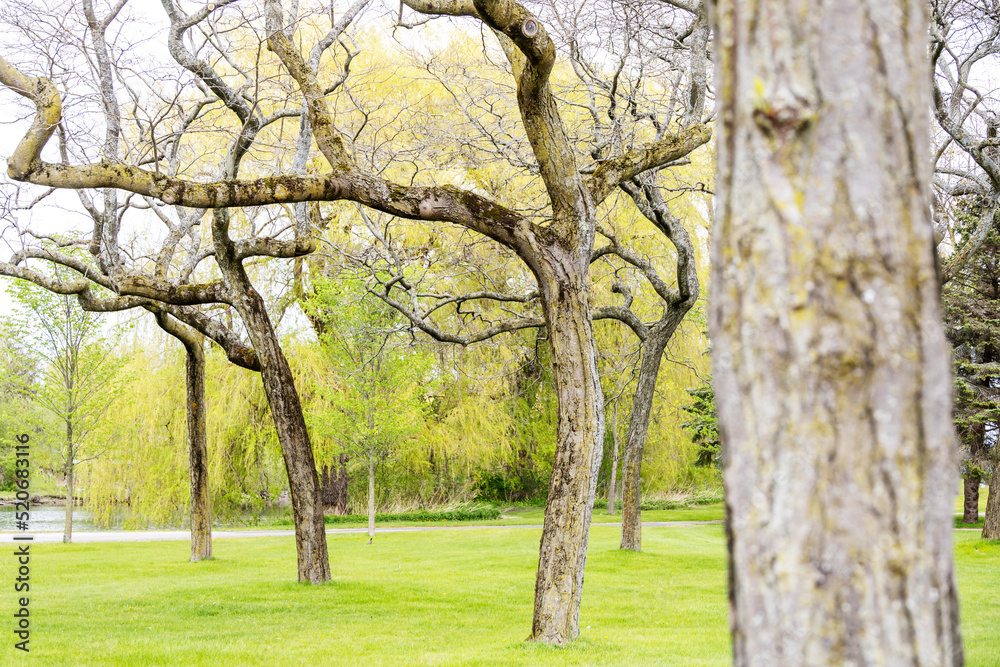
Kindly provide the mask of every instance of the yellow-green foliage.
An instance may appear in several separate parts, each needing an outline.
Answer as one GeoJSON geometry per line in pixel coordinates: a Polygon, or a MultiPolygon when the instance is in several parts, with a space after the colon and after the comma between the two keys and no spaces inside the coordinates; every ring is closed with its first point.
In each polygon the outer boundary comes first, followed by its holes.
{"type": "MultiPolygon", "coordinates": [[[[437,345],[435,372],[441,380],[429,395],[426,425],[379,471],[383,500],[392,503],[426,503],[470,499],[480,472],[491,470],[513,470],[527,465],[543,484],[550,472],[555,440],[555,398],[543,357],[539,375],[518,385],[517,373],[525,374],[533,335],[523,333],[476,347],[437,345]]],[[[110,523],[123,508],[128,525],[179,525],[188,515],[189,489],[183,353],[170,343],[147,340],[133,348],[127,372],[132,380],[96,436],[104,448],[100,457],[81,466],[83,493],[97,520],[110,523]]],[[[259,376],[229,364],[216,350],[208,355],[206,383],[210,490],[217,516],[242,508],[257,507],[280,494],[286,483],[278,445],[259,376]]],[[[695,453],[687,433],[678,427],[687,397],[683,390],[700,382],[694,369],[667,361],[662,367],[644,462],[644,490],[654,491],[713,482],[716,473],[693,467],[695,453]]],[[[329,407],[320,386],[333,380],[315,343],[299,339],[285,343],[308,420],[318,466],[330,465],[341,449],[315,425],[316,415],[329,407]]],[[[675,337],[668,355],[704,373],[707,365],[699,323],[686,324],[675,337]]],[[[603,345],[622,344],[631,335],[616,324],[601,322],[596,329],[603,345]]],[[[619,433],[624,441],[631,396],[626,396],[619,413],[619,433]]]]}
{"type": "MultiPolygon", "coordinates": [[[[722,484],[717,471],[694,467],[697,449],[692,445],[689,432],[679,426],[686,419],[682,408],[692,401],[685,389],[701,386],[710,374],[705,308],[709,286],[709,230],[711,215],[711,197],[701,191],[670,199],[670,210],[685,224],[694,249],[701,291],[699,300],[671,338],[660,368],[643,461],[643,491],[654,492],[696,486],[722,484]]],[[[622,196],[611,197],[603,210],[603,224],[635,251],[646,256],[669,285],[676,287],[676,252],[662,234],[622,196]]],[[[659,319],[664,303],[645,279],[627,271],[614,271],[606,262],[592,265],[593,302],[597,305],[620,304],[621,297],[610,292],[613,279],[626,280],[635,298],[632,307],[646,322],[659,319]]],[[[609,320],[595,322],[595,332],[601,357],[606,398],[612,396],[622,369],[613,367],[610,359],[626,351],[632,355],[630,363],[638,364],[637,339],[623,324],[609,320]]],[[[662,184],[670,188],[711,189],[714,165],[710,153],[702,151],[692,155],[692,164],[663,171],[662,184]]],[[[618,425],[620,442],[625,445],[634,381],[630,366],[626,369],[630,382],[619,406],[618,425]]],[[[610,407],[607,422],[611,429],[610,407]]],[[[597,245],[603,243],[599,234],[597,245]]]]}
{"type": "MultiPolygon", "coordinates": [[[[410,49],[387,37],[379,26],[358,29],[351,42],[357,50],[346,85],[327,97],[339,131],[355,139],[352,153],[362,165],[400,183],[459,185],[521,209],[542,224],[548,214],[541,180],[517,161],[530,155],[516,107],[513,80],[498,46],[478,33],[435,29],[427,42],[410,49]]],[[[466,499],[481,471],[529,466],[544,480],[548,477],[555,440],[555,399],[547,366],[531,381],[517,375],[537,348],[533,334],[525,331],[467,348],[436,344],[438,387],[426,393],[430,411],[424,427],[380,472],[380,486],[390,486],[394,496],[422,501],[466,499]]],[[[128,500],[137,516],[166,522],[186,513],[188,493],[182,357],[174,343],[146,343],[149,352],[136,351],[136,385],[118,409],[117,423],[123,434],[105,456],[89,465],[89,502],[106,518],[116,502],[128,500]]],[[[212,494],[217,508],[259,504],[283,488],[285,476],[259,376],[234,367],[214,352],[208,360],[208,437],[212,494]]],[[[715,481],[715,472],[693,468],[695,449],[680,425],[688,388],[702,384],[709,371],[703,320],[694,312],[673,337],[659,375],[644,463],[644,489],[657,490],[715,481]]],[[[513,254],[456,226],[393,222],[391,237],[403,262],[416,262],[413,278],[450,253],[446,270],[435,273],[434,291],[456,293],[472,290],[526,292],[534,287],[533,277],[513,254]]],[[[314,344],[305,338],[288,343],[287,352],[304,406],[318,466],[331,465],[340,449],[332,435],[321,430],[319,417],[333,406],[322,390],[336,379],[314,344]]],[[[619,194],[601,206],[600,224],[633,249],[648,256],[669,284],[674,282],[674,251],[666,239],[619,194]]],[[[295,98],[297,88],[254,34],[224,30],[233,64],[260,74],[262,112],[271,114],[295,98]]],[[[373,242],[353,204],[319,203],[314,208],[326,222],[324,254],[307,259],[309,273],[325,263],[340,263],[334,248],[360,251],[373,242]]],[[[585,163],[596,129],[586,107],[588,102],[569,65],[561,61],[551,81],[563,101],[560,111],[585,163]]],[[[245,177],[288,169],[299,121],[290,119],[267,126],[241,167],[245,177]]],[[[599,262],[592,267],[592,298],[595,306],[621,302],[609,289],[614,278],[626,279],[636,299],[633,306],[646,321],[658,319],[662,302],[642,278],[599,262]]],[[[672,211],[684,221],[695,245],[703,302],[707,287],[707,232],[712,203],[709,194],[691,192],[670,199],[672,211]]],[[[704,149],[692,155],[692,164],[661,171],[661,185],[674,189],[711,190],[712,157],[704,149]]],[[[290,264],[282,260],[256,262],[248,269],[264,293],[278,292],[290,264]]],[[[214,146],[201,141],[182,143],[181,171],[215,170],[214,146]]],[[[636,343],[621,323],[599,322],[595,329],[604,356],[636,343]]],[[[196,122],[197,137],[216,136],[209,128],[228,127],[229,139],[240,129],[229,112],[219,108],[196,122]]],[[[345,50],[336,45],[324,54],[319,73],[322,86],[341,76],[345,50]]],[[[626,124],[610,152],[653,139],[647,123],[626,124]]],[[[307,17],[298,37],[307,44],[329,28],[326,15],[307,17]]],[[[263,208],[234,215],[234,231],[262,225],[263,208]]],[[[624,441],[633,386],[627,388],[619,408],[619,433],[624,441]]],[[[221,60],[214,65],[234,86],[242,85],[242,74],[221,60]]],[[[654,100],[669,94],[647,77],[639,94],[654,100]]],[[[483,319],[505,317],[507,305],[478,304],[483,319]]],[[[329,170],[314,146],[308,172],[329,170]]],[[[606,393],[619,382],[611,373],[604,363],[606,393]]],[[[381,229],[389,222],[384,216],[368,213],[381,229]]]]}
{"type": "Polygon", "coordinates": [[[276,499],[288,483],[282,460],[275,429],[259,374],[234,366],[216,349],[209,355],[206,372],[207,431],[213,501],[223,509],[244,508],[260,509],[267,500],[276,499]]]}
{"type": "Polygon", "coordinates": [[[710,370],[709,358],[705,355],[705,339],[702,328],[705,324],[692,319],[684,323],[672,340],[658,378],[657,387],[658,398],[654,403],[643,464],[644,489],[655,492],[693,486],[720,485],[721,481],[717,469],[695,467],[698,450],[692,443],[690,432],[679,426],[687,418],[681,407],[691,402],[691,396],[684,390],[702,385],[710,370]]]}
{"type": "MultiPolygon", "coordinates": [[[[131,349],[131,361],[126,370],[132,379],[123,396],[109,411],[100,435],[105,446],[102,455],[82,466],[83,495],[97,522],[109,523],[120,517],[126,526],[155,525],[179,525],[189,514],[190,489],[187,441],[185,367],[184,355],[177,345],[153,338],[142,341],[131,349]]],[[[215,515],[225,515],[242,508],[260,508],[268,498],[275,498],[287,483],[259,375],[233,366],[216,349],[207,355],[206,382],[207,428],[210,491],[215,515]]]]}
{"type": "MultiPolygon", "coordinates": [[[[148,350],[134,348],[126,369],[132,380],[121,398],[109,411],[100,435],[105,447],[103,455],[81,467],[82,493],[97,522],[109,523],[117,517],[123,505],[131,507],[135,516],[159,524],[178,522],[184,514],[189,497],[187,478],[186,426],[184,408],[184,369],[173,359],[165,359],[148,350]]],[[[129,521],[128,526],[142,521],[129,521]]]]}

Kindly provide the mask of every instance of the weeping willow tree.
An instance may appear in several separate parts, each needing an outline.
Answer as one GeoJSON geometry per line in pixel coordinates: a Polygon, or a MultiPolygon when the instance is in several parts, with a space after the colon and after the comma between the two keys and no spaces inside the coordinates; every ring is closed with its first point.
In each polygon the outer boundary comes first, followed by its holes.
{"type": "MultiPolygon", "coordinates": [[[[421,426],[395,455],[380,463],[376,476],[378,506],[425,506],[482,499],[503,502],[542,498],[551,472],[556,439],[556,398],[548,363],[548,342],[533,331],[524,331],[496,343],[467,348],[435,343],[428,351],[427,383],[419,389],[427,411],[421,426]]],[[[101,458],[81,466],[81,483],[88,488],[86,503],[98,522],[108,525],[122,521],[130,527],[181,525],[187,522],[190,490],[184,403],[184,356],[166,337],[142,334],[123,353],[129,360],[123,371],[130,379],[94,436],[110,444],[101,458]]],[[[206,373],[207,431],[211,500],[214,514],[222,521],[244,511],[256,512],[280,498],[287,488],[276,437],[263,391],[253,373],[236,368],[214,349],[207,354],[206,373]]],[[[694,372],[682,366],[677,372],[663,373],[657,386],[661,398],[651,420],[646,485],[653,493],[701,483],[703,473],[691,467],[693,456],[675,415],[694,372]]],[[[301,335],[285,344],[301,392],[319,469],[338,460],[343,448],[322,416],[335,409],[334,393],[341,380],[317,341],[301,335]]],[[[364,507],[367,494],[367,465],[349,464],[348,493],[353,507],[364,507]]],[[[698,359],[700,340],[693,325],[670,351],[671,358],[698,359]]]]}
{"type": "MultiPolygon", "coordinates": [[[[85,473],[89,490],[87,502],[97,522],[107,525],[122,520],[127,527],[179,525],[188,520],[190,489],[184,382],[184,356],[161,338],[137,340],[129,352],[130,381],[121,400],[109,411],[104,436],[114,444],[101,459],[90,462],[85,473]]],[[[278,499],[287,485],[281,463],[276,436],[263,391],[254,373],[232,366],[217,349],[206,355],[206,389],[209,486],[213,513],[223,521],[244,510],[259,511],[269,501],[278,499]]]]}

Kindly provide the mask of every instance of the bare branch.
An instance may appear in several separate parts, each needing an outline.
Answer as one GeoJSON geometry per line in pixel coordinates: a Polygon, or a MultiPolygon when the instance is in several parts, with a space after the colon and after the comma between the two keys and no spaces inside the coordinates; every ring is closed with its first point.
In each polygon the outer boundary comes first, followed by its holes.
{"type": "Polygon", "coordinates": [[[595,202],[602,202],[619,185],[641,173],[676,160],[687,155],[710,140],[713,130],[707,125],[702,124],[682,129],[676,134],[649,146],[632,149],[620,156],[603,161],[594,172],[585,180],[595,202]]]}

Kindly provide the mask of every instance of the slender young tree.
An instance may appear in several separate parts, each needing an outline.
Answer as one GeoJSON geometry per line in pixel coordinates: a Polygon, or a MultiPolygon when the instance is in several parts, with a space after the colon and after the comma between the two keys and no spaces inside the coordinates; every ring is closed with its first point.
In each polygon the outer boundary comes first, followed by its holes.
{"type": "Polygon", "coordinates": [[[54,417],[56,425],[51,432],[51,439],[60,441],[55,458],[64,477],[66,489],[63,543],[72,543],[73,515],[76,498],[75,472],[77,464],[100,453],[87,447],[89,435],[120,392],[119,373],[122,363],[112,355],[110,347],[101,330],[100,318],[81,309],[73,297],[55,294],[28,284],[14,282],[8,290],[20,308],[14,324],[22,354],[35,359],[43,372],[31,394],[35,402],[54,417]]]}
{"type": "Polygon", "coordinates": [[[714,385],[722,443],[729,541],[733,644],[736,665],[874,664],[961,665],[962,657],[952,551],[952,503],[956,480],[956,447],[951,415],[950,359],[942,325],[930,203],[928,11],[926,0],[846,1],[819,4],[788,0],[713,2],[720,109],[716,221],[713,229],[711,329],[714,385]]]}
{"type": "Polygon", "coordinates": [[[335,373],[332,385],[325,391],[331,409],[319,417],[320,429],[340,445],[342,452],[365,465],[368,484],[368,535],[373,538],[375,533],[376,466],[399,452],[402,443],[420,428],[423,417],[422,384],[425,384],[423,354],[399,339],[406,337],[398,322],[402,318],[385,304],[365,293],[364,289],[347,281],[324,280],[319,284],[316,298],[309,304],[313,318],[326,322],[320,341],[327,360],[335,373]]]}

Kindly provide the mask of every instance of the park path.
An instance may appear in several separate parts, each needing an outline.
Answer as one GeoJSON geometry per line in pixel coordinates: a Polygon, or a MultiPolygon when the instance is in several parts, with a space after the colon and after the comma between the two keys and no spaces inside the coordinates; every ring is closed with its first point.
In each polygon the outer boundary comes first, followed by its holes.
{"type": "MultiPolygon", "coordinates": [[[[150,531],[79,531],[73,533],[73,543],[114,542],[177,541],[190,539],[190,531],[180,530],[152,530],[150,531]]],[[[377,534],[439,530],[472,530],[506,528],[542,530],[542,525],[521,525],[425,526],[376,528],[377,534]]],[[[212,531],[212,540],[219,539],[286,536],[294,536],[293,529],[273,529],[269,530],[246,530],[212,531]]],[[[23,537],[31,535],[33,543],[60,543],[62,539],[62,531],[16,533],[8,532],[0,533],[0,543],[13,543],[15,536],[23,537]]],[[[643,522],[643,527],[674,527],[719,524],[723,521],[708,521],[643,522]]],[[[335,528],[326,530],[327,535],[367,533],[367,528],[335,528]]],[[[592,527],[620,527],[621,523],[593,523],[592,527]]]]}
{"type": "MultiPolygon", "coordinates": [[[[190,532],[182,530],[153,530],[149,531],[80,531],[73,534],[74,543],[170,541],[190,540],[190,532]]],[[[542,525],[523,524],[518,525],[428,526],[396,527],[377,528],[377,534],[442,530],[474,530],[504,528],[513,529],[542,529],[542,525]]],[[[212,531],[213,539],[289,536],[294,536],[294,531],[290,529],[273,529],[269,530],[244,530],[212,531]]],[[[0,533],[0,543],[13,543],[15,535],[22,537],[30,535],[33,543],[60,543],[62,539],[62,531],[17,533],[8,532],[0,533]]],[[[721,524],[722,520],[703,521],[642,522],[643,528],[674,527],[721,524]]],[[[367,533],[367,528],[335,528],[326,530],[327,535],[367,533]]],[[[603,523],[591,523],[591,527],[621,527],[620,523],[605,522],[603,523]]],[[[981,528],[956,528],[955,531],[981,531],[981,528]]]]}

